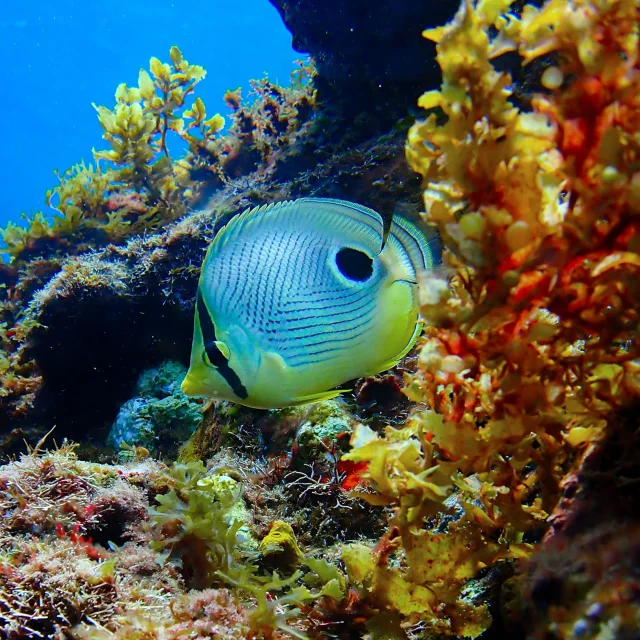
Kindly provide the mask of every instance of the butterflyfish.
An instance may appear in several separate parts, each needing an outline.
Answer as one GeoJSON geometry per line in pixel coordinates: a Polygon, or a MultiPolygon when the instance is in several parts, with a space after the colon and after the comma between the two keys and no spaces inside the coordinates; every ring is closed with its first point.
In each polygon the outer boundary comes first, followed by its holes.
{"type": "Polygon", "coordinates": [[[438,250],[424,232],[406,219],[395,216],[387,232],[382,217],[376,211],[356,203],[322,198],[304,198],[253,208],[234,217],[214,236],[203,262],[196,297],[192,349],[189,369],[181,388],[188,396],[204,396],[229,400],[250,407],[268,409],[318,402],[341,394],[335,387],[356,378],[377,374],[394,366],[410,350],[421,330],[416,289],[416,273],[436,266],[438,250]]]}

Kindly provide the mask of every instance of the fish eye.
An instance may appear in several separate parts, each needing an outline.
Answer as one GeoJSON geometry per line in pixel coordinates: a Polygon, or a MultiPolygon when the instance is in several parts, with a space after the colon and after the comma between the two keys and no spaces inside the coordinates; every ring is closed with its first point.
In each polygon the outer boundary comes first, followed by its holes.
{"type": "Polygon", "coordinates": [[[373,259],[364,252],[350,247],[345,247],[337,252],[335,260],[340,273],[347,278],[354,281],[363,282],[369,279],[373,272],[373,259]]]}

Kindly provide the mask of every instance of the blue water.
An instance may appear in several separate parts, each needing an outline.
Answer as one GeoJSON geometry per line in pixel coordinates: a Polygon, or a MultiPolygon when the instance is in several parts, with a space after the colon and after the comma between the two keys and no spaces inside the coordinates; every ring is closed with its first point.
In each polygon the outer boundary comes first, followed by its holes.
{"type": "Polygon", "coordinates": [[[3,0],[0,15],[0,84],[2,96],[2,130],[0,148],[2,203],[0,210],[0,227],[10,220],[18,222],[21,211],[45,210],[44,191],[58,184],[53,169],[65,170],[82,159],[91,162],[91,147],[106,148],[92,102],[113,108],[115,87],[121,82],[136,86],[140,66],[147,68],[151,55],[168,62],[170,46],[177,45],[189,62],[204,66],[209,73],[196,89],[211,115],[217,111],[226,112],[222,97],[225,91],[241,85],[248,90],[248,80],[268,74],[270,79],[288,83],[294,60],[302,58],[291,49],[291,38],[269,0],[244,0],[237,2],[218,0],[128,0],[124,2],[77,0],[3,0]]]}

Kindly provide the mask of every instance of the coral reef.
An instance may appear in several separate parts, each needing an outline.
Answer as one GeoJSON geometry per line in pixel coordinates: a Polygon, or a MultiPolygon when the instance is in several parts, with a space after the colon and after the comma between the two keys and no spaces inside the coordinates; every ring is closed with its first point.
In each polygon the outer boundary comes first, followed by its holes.
{"type": "MultiPolygon", "coordinates": [[[[9,639],[55,638],[59,640],[118,638],[262,638],[279,637],[282,632],[302,638],[299,606],[319,595],[298,584],[303,572],[298,571],[289,578],[261,575],[247,554],[253,547],[244,539],[249,533],[240,520],[246,517],[238,484],[230,478],[206,473],[202,463],[167,467],[149,459],[116,466],[80,461],[70,446],[43,453],[37,448],[0,469],[2,521],[0,528],[0,637],[9,639]],[[233,593],[221,587],[225,584],[235,587],[233,593]],[[188,591],[190,585],[199,587],[198,591],[188,591]],[[215,584],[216,588],[205,588],[207,583],[215,584]]],[[[321,590],[331,576],[325,573],[310,581],[321,590]]],[[[309,561],[320,572],[324,563],[309,561]]]]}
{"type": "Polygon", "coordinates": [[[180,391],[180,384],[187,370],[179,362],[165,361],[158,366],[142,373],[136,385],[136,396],[122,405],[107,437],[107,444],[117,450],[124,444],[143,447],[158,457],[166,456],[175,459],[175,453],[180,445],[190,438],[202,421],[202,404],[196,400],[188,398],[180,391]]]}
{"type": "Polygon", "coordinates": [[[153,618],[129,613],[114,633],[106,628],[85,625],[74,630],[72,634],[73,640],[181,640],[188,638],[195,640],[234,640],[249,636],[249,626],[246,613],[230,594],[227,589],[209,589],[190,593],[172,600],[172,605],[160,614],[156,612],[153,618]]]}
{"type": "Polygon", "coordinates": [[[76,639],[252,638],[632,638],[638,630],[638,337],[640,243],[638,174],[638,12],[636,0],[550,0],[543,7],[465,0],[450,23],[423,33],[436,47],[443,85],[419,98],[427,119],[414,123],[406,138],[406,158],[418,177],[402,161],[408,93],[431,78],[419,40],[394,41],[435,18],[432,6],[394,12],[377,35],[386,46],[373,53],[358,83],[348,79],[361,55],[361,27],[388,14],[388,2],[352,15],[361,4],[349,1],[329,29],[312,32],[302,9],[316,7],[316,27],[332,4],[276,1],[302,47],[315,52],[319,75],[303,64],[289,90],[264,80],[253,83],[253,103],[227,92],[232,119],[225,135],[192,91],[204,72],[171,49],[172,66],[151,60],[151,73],[141,72],[137,88],[119,87],[115,110],[97,108],[111,151],[101,153],[99,168],[80,165],[64,178],[51,200],[64,216],[52,225],[39,215],[28,232],[7,231],[13,262],[0,268],[0,417],[4,452],[15,452],[25,436],[31,443],[56,423],[56,436],[72,435],[83,444],[42,453],[42,445],[0,467],[0,637],[76,639]],[[185,403],[174,383],[188,354],[198,266],[212,237],[229,216],[246,206],[302,195],[349,197],[390,215],[401,199],[417,205],[421,180],[426,222],[437,228],[445,246],[445,270],[421,274],[419,292],[425,328],[416,353],[388,374],[358,381],[343,400],[279,411],[252,410],[226,403],[185,403]],[[518,57],[539,81],[536,94],[523,101],[507,70],[518,57]],[[105,461],[102,445],[116,419],[113,444],[124,446],[116,465],[82,461],[80,454],[105,461]],[[341,38],[342,53],[326,42],[350,23],[357,35],[341,38]],[[190,147],[184,159],[169,153],[169,134],[190,147]],[[157,454],[180,460],[169,467],[153,459],[157,454]],[[174,449],[200,423],[177,455],[174,449]]]}
{"type": "MultiPolygon", "coordinates": [[[[184,358],[183,329],[192,323],[190,306],[203,253],[214,232],[236,208],[263,201],[270,189],[287,197],[289,188],[268,186],[276,173],[288,185],[296,157],[301,156],[301,141],[314,111],[313,69],[301,63],[290,88],[285,89],[265,80],[254,82],[249,101],[242,100],[238,90],[225,96],[233,111],[228,135],[217,135],[218,119],[205,120],[204,106],[197,97],[188,110],[185,103],[204,71],[187,63],[172,49],[173,68],[155,61],[151,65],[160,76],[154,80],[142,69],[138,88],[119,87],[116,110],[98,109],[107,137],[115,148],[108,152],[109,189],[95,188],[98,170],[83,166],[73,171],[73,182],[61,184],[57,198],[69,206],[73,225],[56,217],[51,227],[40,214],[42,225],[29,231],[11,224],[4,235],[13,264],[1,266],[0,309],[2,390],[0,417],[22,427],[33,416],[46,414],[59,424],[67,422],[64,416],[70,395],[97,403],[100,429],[113,420],[140,372],[168,358],[184,358]],[[143,240],[138,234],[156,230],[212,197],[205,210],[184,216],[177,225],[143,240]],[[190,152],[182,159],[168,156],[168,134],[188,142],[190,152]],[[64,335],[54,338],[58,321],[45,308],[60,319],[96,322],[93,330],[59,326],[64,335]],[[132,167],[149,155],[155,149],[154,161],[148,164],[147,187],[132,167]],[[155,188],[167,191],[153,206],[155,213],[148,218],[149,208],[144,202],[155,188]],[[119,119],[131,117],[149,124],[123,132],[119,119]],[[116,317],[133,331],[128,335],[112,333],[112,322],[116,317]],[[91,353],[91,365],[69,362],[69,355],[91,353]],[[52,353],[48,338],[61,339],[62,359],[52,353]],[[165,90],[176,93],[181,102],[158,103],[165,90]],[[73,312],[61,308],[77,296],[73,312]],[[114,388],[94,393],[105,381],[114,388]],[[37,326],[43,331],[37,336],[30,332],[37,326]],[[71,350],[67,340],[79,339],[71,350]],[[51,392],[40,393],[49,384],[51,392]]],[[[18,435],[5,445],[8,451],[20,439],[18,435]]],[[[302,161],[295,174],[309,167],[302,161]]],[[[80,405],[78,424],[84,422],[80,405]]]]}
{"type": "Polygon", "coordinates": [[[0,527],[0,638],[69,638],[72,628],[79,623],[110,625],[123,615],[123,605],[130,615],[145,615],[163,608],[162,602],[180,593],[180,582],[175,572],[158,566],[147,545],[134,543],[129,529],[147,518],[147,501],[145,494],[157,481],[160,486],[161,466],[151,461],[118,469],[111,466],[79,461],[69,446],[41,455],[37,449],[0,469],[2,523],[0,527]]]}

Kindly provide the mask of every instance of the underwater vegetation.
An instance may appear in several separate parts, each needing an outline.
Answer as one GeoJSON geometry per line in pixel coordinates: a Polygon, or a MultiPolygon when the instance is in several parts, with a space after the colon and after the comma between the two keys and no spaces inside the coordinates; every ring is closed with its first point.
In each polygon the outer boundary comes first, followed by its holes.
{"type": "MultiPolygon", "coordinates": [[[[390,604],[403,614],[429,620],[437,627],[449,622],[458,635],[476,637],[490,625],[487,607],[465,600],[464,582],[498,560],[530,556],[535,535],[557,504],[565,474],[580,465],[583,453],[617,427],[619,411],[637,402],[640,381],[638,332],[639,200],[637,165],[640,149],[639,124],[638,7],[634,1],[562,2],[552,0],[539,9],[525,5],[520,16],[502,13],[511,3],[463,3],[452,24],[423,33],[437,43],[437,58],[443,73],[443,88],[425,93],[418,104],[438,111],[410,128],[406,159],[424,177],[425,220],[437,226],[446,248],[445,261],[455,271],[451,285],[428,271],[422,283],[421,313],[427,322],[421,342],[417,373],[406,375],[408,397],[430,408],[413,414],[402,429],[387,428],[383,438],[366,427],[357,428],[348,460],[369,463],[365,474],[378,493],[364,499],[397,506],[387,550],[372,565],[373,590],[388,592],[384,579],[402,583],[405,596],[390,604]],[[531,100],[531,111],[521,111],[510,100],[510,76],[495,69],[490,61],[509,51],[517,51],[525,64],[544,54],[557,54],[541,76],[542,91],[531,100]],[[407,566],[386,568],[387,557],[400,549],[407,566]]],[[[630,609],[615,619],[621,633],[638,628],[638,606],[629,603],[630,609]]],[[[562,638],[565,627],[552,625],[545,632],[562,638]]]]}
{"type": "Polygon", "coordinates": [[[172,47],[170,53],[171,65],[154,58],[150,60],[150,73],[141,68],[137,87],[118,86],[115,93],[116,106],[112,109],[94,105],[105,138],[111,149],[94,151],[95,166],[81,163],[59,175],[60,184],[47,194],[47,204],[57,213],[50,224],[42,213],[36,214],[27,227],[11,224],[1,232],[7,251],[14,259],[35,254],[38,246],[50,244],[52,240],[74,237],[92,230],[100,230],[108,243],[118,241],[127,236],[155,229],[185,213],[188,200],[189,167],[172,162],[169,150],[169,133],[174,132],[195,150],[208,147],[225,124],[219,113],[207,119],[204,103],[196,96],[192,107],[187,108],[187,102],[206,73],[201,66],[188,64],[177,47],[172,47]],[[99,163],[106,160],[106,167],[99,163]]]}
{"type": "Polygon", "coordinates": [[[170,64],[151,57],[149,71],[140,69],[137,87],[118,86],[115,93],[116,105],[112,109],[94,104],[109,150],[93,150],[95,165],[82,162],[58,175],[60,184],[48,192],[46,203],[55,213],[51,223],[41,211],[27,219],[27,226],[11,223],[0,232],[6,246],[3,250],[16,262],[58,253],[77,253],[109,243],[120,243],[127,238],[156,230],[184,215],[203,195],[197,190],[222,184],[263,164],[274,151],[284,146],[313,110],[313,91],[309,82],[314,70],[302,62],[294,73],[292,88],[284,89],[265,79],[252,82],[255,99],[247,104],[243,103],[240,90],[224,95],[228,106],[233,109],[231,126],[226,136],[220,136],[226,120],[219,114],[208,116],[204,102],[195,93],[196,87],[206,76],[205,68],[189,63],[175,45],[169,52],[170,64]],[[180,148],[186,144],[189,152],[184,156],[169,153],[172,141],[180,148]]]}
{"type": "MultiPolygon", "coordinates": [[[[44,453],[45,440],[0,468],[0,637],[77,639],[350,638],[420,639],[463,638],[636,638],[640,625],[638,459],[640,252],[638,9],[636,0],[557,0],[512,11],[509,0],[463,2],[450,23],[423,32],[435,45],[443,84],[419,98],[424,117],[409,129],[353,146],[367,124],[313,153],[326,112],[310,105],[315,90],[302,82],[288,93],[265,82],[256,85],[260,100],[243,107],[234,91],[226,96],[234,111],[231,137],[189,126],[201,113],[166,112],[152,141],[161,167],[180,177],[177,202],[208,204],[144,238],[137,237],[81,255],[20,252],[3,272],[2,331],[2,435],[13,445],[55,421],[74,423],[101,462],[86,461],[67,443],[44,453]],[[224,402],[183,403],[177,388],[187,354],[199,271],[206,247],[232,211],[302,195],[355,198],[369,191],[365,204],[388,216],[396,199],[422,194],[426,223],[439,229],[446,268],[420,273],[419,302],[425,325],[415,353],[387,374],[359,380],[340,400],[264,412],[224,402]],[[516,52],[537,91],[522,101],[501,59],[516,52]],[[186,161],[161,150],[164,131],[194,136],[186,161]],[[177,420],[186,439],[176,462],[153,459],[176,446],[158,431],[177,420]],[[140,409],[108,447],[104,446],[119,409],[131,416],[140,409]],[[395,155],[406,142],[406,159],[423,183],[408,178],[395,155]]],[[[123,110],[141,111],[149,84],[142,74],[138,89],[122,99],[123,110]]],[[[130,167],[110,161],[142,198],[152,198],[130,167]]],[[[118,107],[100,113],[113,128],[118,107]]]]}

